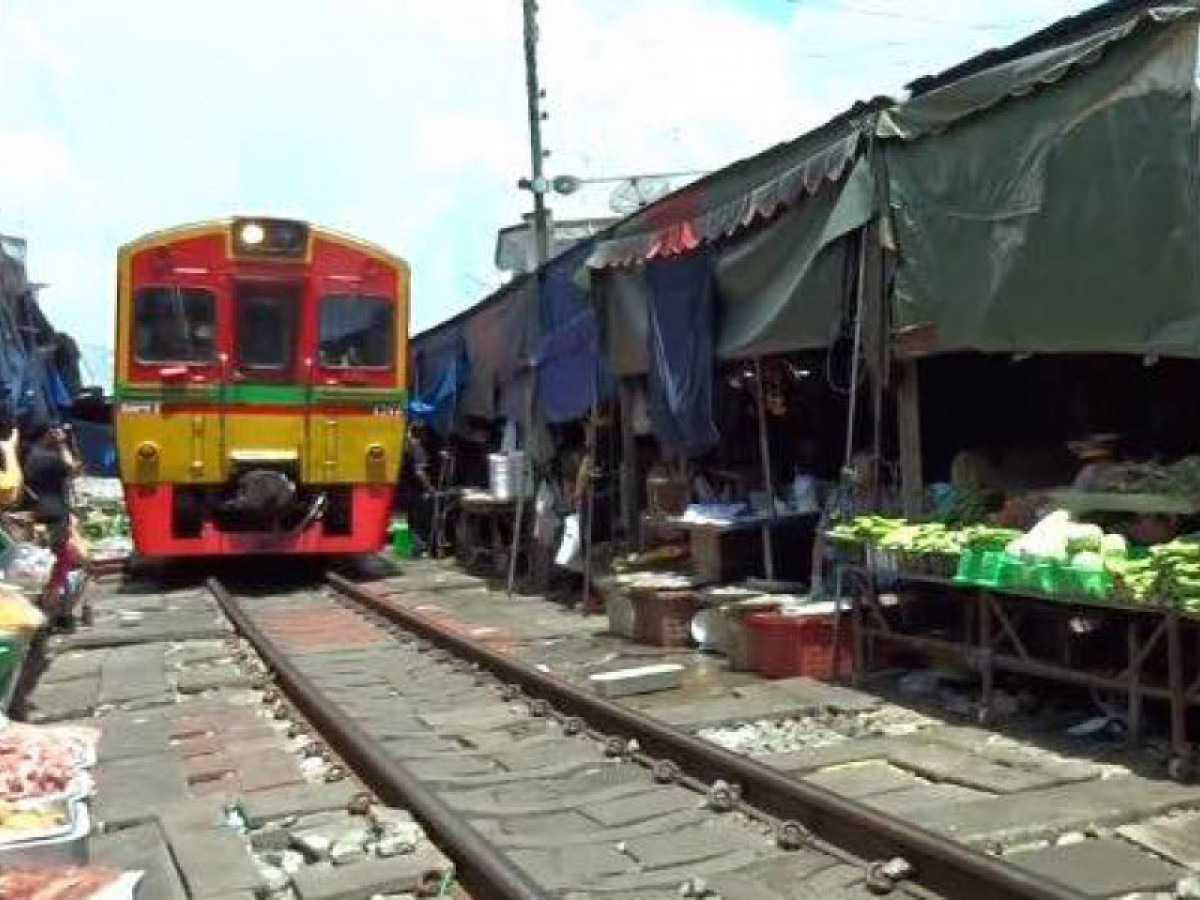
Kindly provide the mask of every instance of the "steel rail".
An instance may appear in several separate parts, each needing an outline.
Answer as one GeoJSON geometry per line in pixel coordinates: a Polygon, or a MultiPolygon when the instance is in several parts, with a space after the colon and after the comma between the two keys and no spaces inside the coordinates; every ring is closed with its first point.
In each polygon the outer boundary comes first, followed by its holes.
{"type": "Polygon", "coordinates": [[[295,666],[216,579],[209,579],[208,587],[237,631],[255,648],[286,695],[342,759],[385,802],[405,808],[413,814],[456,865],[459,879],[475,896],[508,900],[539,900],[550,896],[507,856],[436,795],[411,770],[386,752],[383,746],[326,697],[312,681],[295,666]]]}
{"type": "Polygon", "coordinates": [[[561,712],[579,716],[598,730],[637,742],[642,751],[676,762],[686,773],[711,783],[720,780],[739,787],[744,801],[783,820],[794,820],[826,842],[869,861],[902,857],[915,869],[910,881],[945,897],[979,900],[1079,900],[1083,895],[1069,888],[845,798],[703,740],[622,705],[604,699],[476,641],[450,631],[434,621],[388,600],[334,572],[326,579],[337,590],[394,623],[517,686],[529,697],[545,700],[561,712]]]}

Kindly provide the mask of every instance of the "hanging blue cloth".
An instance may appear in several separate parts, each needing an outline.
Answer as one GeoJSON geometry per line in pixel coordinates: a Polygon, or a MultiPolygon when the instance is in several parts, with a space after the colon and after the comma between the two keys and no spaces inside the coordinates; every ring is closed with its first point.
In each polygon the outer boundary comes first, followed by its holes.
{"type": "Polygon", "coordinates": [[[645,269],[649,295],[648,338],[650,416],[656,435],[661,443],[691,457],[700,456],[717,444],[719,437],[712,415],[712,399],[716,298],[711,264],[707,251],[701,250],[681,257],[650,261],[645,269]]]}
{"type": "Polygon", "coordinates": [[[469,376],[469,363],[465,342],[460,331],[452,329],[420,348],[414,360],[417,380],[414,401],[432,410],[424,418],[435,431],[443,435],[449,434],[454,424],[458,412],[460,396],[469,376]]]}
{"type": "Polygon", "coordinates": [[[112,426],[80,420],[74,420],[72,425],[85,470],[89,475],[99,477],[116,477],[118,473],[114,436],[112,426]]]}
{"type": "Polygon", "coordinates": [[[54,405],[60,410],[68,410],[72,405],[72,399],[56,366],[50,366],[47,372],[47,378],[50,396],[54,405]]]}
{"type": "Polygon", "coordinates": [[[537,398],[543,416],[547,422],[558,423],[582,418],[596,402],[607,397],[611,389],[611,379],[603,356],[595,311],[588,295],[575,281],[575,274],[586,262],[592,251],[594,241],[587,241],[552,261],[542,270],[540,283],[541,331],[537,352],[538,375],[537,398]]]}

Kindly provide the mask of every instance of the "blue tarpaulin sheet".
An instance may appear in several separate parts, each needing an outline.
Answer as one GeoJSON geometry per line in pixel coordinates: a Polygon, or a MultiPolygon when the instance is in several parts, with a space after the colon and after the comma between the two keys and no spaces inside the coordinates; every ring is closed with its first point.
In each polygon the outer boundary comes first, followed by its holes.
{"type": "Polygon", "coordinates": [[[460,395],[468,377],[469,369],[465,343],[460,331],[453,329],[439,335],[437,340],[423,346],[413,362],[416,372],[415,394],[414,401],[432,409],[426,420],[440,434],[448,434],[453,426],[458,411],[460,395]]]}
{"type": "Polygon", "coordinates": [[[601,347],[595,311],[587,294],[574,280],[574,275],[585,263],[592,250],[593,241],[587,241],[550,263],[543,272],[540,287],[541,337],[538,343],[538,403],[546,422],[557,423],[581,418],[587,414],[593,404],[607,395],[610,385],[601,347]]]}
{"type": "Polygon", "coordinates": [[[648,335],[650,416],[656,435],[662,444],[688,456],[700,456],[720,440],[712,416],[712,391],[716,297],[711,262],[707,250],[680,257],[650,261],[645,268],[649,297],[648,335]]]}

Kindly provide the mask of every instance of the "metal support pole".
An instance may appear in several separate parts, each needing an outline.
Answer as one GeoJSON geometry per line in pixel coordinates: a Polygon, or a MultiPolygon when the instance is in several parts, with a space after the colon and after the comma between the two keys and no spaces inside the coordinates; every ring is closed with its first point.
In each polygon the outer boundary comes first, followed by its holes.
{"type": "Polygon", "coordinates": [[[763,471],[764,486],[768,495],[769,511],[769,520],[762,529],[764,567],[767,580],[774,580],[775,574],[772,540],[773,527],[777,519],[775,504],[773,478],[763,385],[761,357],[755,357],[755,368],[756,399],[761,462],[763,471]]]}
{"type": "MultiPolygon", "coordinates": [[[[530,185],[534,200],[533,220],[536,270],[534,283],[538,292],[534,310],[540,310],[540,270],[550,256],[549,216],[545,201],[546,185],[543,172],[544,149],[542,145],[541,124],[543,116],[541,109],[541,90],[539,86],[536,47],[538,39],[537,4],[534,0],[523,0],[524,48],[532,181],[530,185]]],[[[518,474],[518,491],[511,540],[507,582],[507,596],[512,597],[525,503],[526,469],[518,474]]],[[[523,424],[525,456],[524,465],[531,465],[530,436],[532,429],[536,367],[531,361],[523,424]]]]}
{"type": "Polygon", "coordinates": [[[583,613],[588,613],[591,592],[592,570],[592,548],[594,523],[597,446],[596,432],[598,427],[598,419],[596,401],[594,401],[589,420],[590,424],[586,450],[589,468],[588,473],[586,503],[582,523],[586,530],[584,534],[584,566],[582,599],[580,608],[583,613]]]}
{"type": "Polygon", "coordinates": [[[527,471],[526,466],[531,466],[530,447],[530,433],[532,424],[536,370],[531,366],[527,374],[528,384],[524,414],[524,441],[525,453],[522,459],[522,469],[517,475],[517,493],[508,565],[506,595],[511,598],[514,589],[515,577],[523,521],[527,481],[526,477],[527,471]]]}
{"type": "MultiPolygon", "coordinates": [[[[860,351],[862,339],[862,324],[865,290],[865,267],[866,263],[867,233],[866,229],[861,229],[859,238],[854,331],[852,346],[851,375],[844,461],[846,468],[850,465],[854,448],[854,435],[860,366],[860,351]]],[[[878,468],[878,459],[874,463],[878,468]]],[[[874,477],[878,477],[878,473],[874,473],[874,477]]]]}

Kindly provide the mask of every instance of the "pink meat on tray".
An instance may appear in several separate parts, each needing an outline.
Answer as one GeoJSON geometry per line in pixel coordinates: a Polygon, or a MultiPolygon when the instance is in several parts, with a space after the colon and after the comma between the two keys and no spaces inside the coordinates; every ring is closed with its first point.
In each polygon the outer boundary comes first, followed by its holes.
{"type": "Polygon", "coordinates": [[[85,900],[117,880],[121,873],[113,868],[94,867],[81,867],[53,868],[41,870],[10,870],[0,873],[0,899],[5,900],[85,900]]]}
{"type": "Polygon", "coordinates": [[[64,792],[70,784],[82,760],[83,749],[78,736],[71,733],[33,727],[11,725],[0,733],[0,799],[12,800],[50,796],[64,792]]]}

